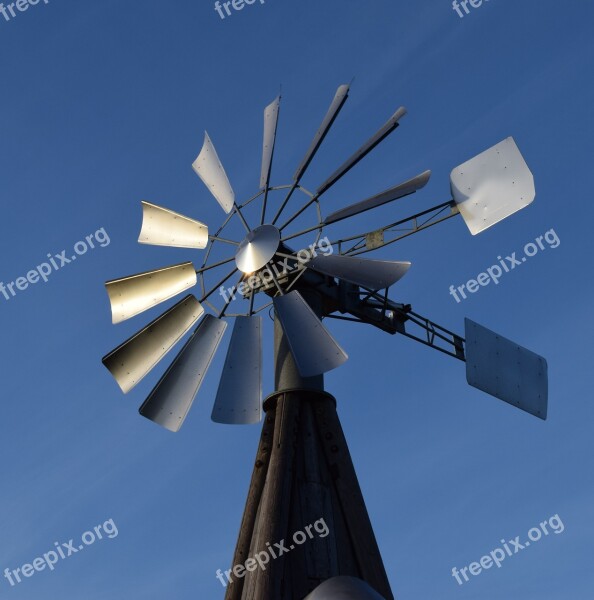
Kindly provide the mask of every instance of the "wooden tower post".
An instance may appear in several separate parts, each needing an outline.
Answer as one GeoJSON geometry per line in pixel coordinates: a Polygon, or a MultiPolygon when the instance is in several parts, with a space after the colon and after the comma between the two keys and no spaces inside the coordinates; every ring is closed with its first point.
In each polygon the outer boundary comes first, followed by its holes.
{"type": "MultiPolygon", "coordinates": [[[[269,560],[263,568],[250,562],[251,570],[238,570],[243,576],[230,575],[232,581],[227,587],[225,600],[301,600],[325,580],[338,575],[354,576],[364,580],[387,600],[394,600],[337,413],[335,398],[323,391],[323,376],[303,378],[299,375],[280,324],[275,320],[275,392],[264,402],[265,418],[232,566],[241,565],[261,552],[266,552],[269,560]],[[298,532],[298,537],[296,544],[293,536],[298,532]],[[278,549],[281,543],[287,550],[278,549]]],[[[315,310],[320,308],[314,295],[302,293],[315,310]]]]}

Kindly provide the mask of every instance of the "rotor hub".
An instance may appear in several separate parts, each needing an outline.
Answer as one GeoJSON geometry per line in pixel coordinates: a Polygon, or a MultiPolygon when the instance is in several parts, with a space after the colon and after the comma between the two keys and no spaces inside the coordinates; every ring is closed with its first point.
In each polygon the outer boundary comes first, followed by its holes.
{"type": "Polygon", "coordinates": [[[280,230],[274,226],[266,224],[258,227],[249,232],[239,246],[235,256],[235,261],[238,269],[244,273],[252,273],[262,268],[273,258],[279,247],[281,238],[280,230]]]}

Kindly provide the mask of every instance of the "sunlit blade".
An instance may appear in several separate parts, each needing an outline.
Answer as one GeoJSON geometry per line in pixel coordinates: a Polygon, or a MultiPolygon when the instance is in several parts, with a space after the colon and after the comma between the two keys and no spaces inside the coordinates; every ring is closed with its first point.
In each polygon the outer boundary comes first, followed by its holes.
{"type": "Polygon", "coordinates": [[[347,99],[349,90],[349,85],[340,85],[332,102],[319,128],[316,133],[308,150],[300,165],[297,169],[293,178],[295,181],[299,182],[315,155],[347,99]]]}
{"type": "Polygon", "coordinates": [[[274,309],[284,332],[299,372],[304,377],[309,377],[321,374],[338,367],[348,359],[347,355],[325,328],[320,320],[298,291],[293,291],[285,295],[274,298],[274,309]]]}
{"type": "Polygon", "coordinates": [[[139,410],[140,414],[167,429],[174,432],[178,431],[182,425],[190,409],[218,347],[227,325],[224,321],[207,313],[195,332],[181,350],[139,410]]]}
{"type": "Polygon", "coordinates": [[[236,319],[212,414],[212,420],[219,423],[230,424],[250,424],[259,422],[261,418],[261,380],[262,358],[262,318],[258,316],[246,317],[236,317],[236,319]]]}
{"type": "Polygon", "coordinates": [[[335,255],[313,257],[305,266],[318,272],[350,282],[363,287],[375,290],[387,288],[403,277],[411,266],[410,262],[365,259],[354,257],[335,255]]]}
{"type": "Polygon", "coordinates": [[[466,351],[466,377],[470,385],[544,420],[547,416],[548,394],[548,385],[547,364],[544,358],[521,346],[466,318],[465,323],[466,351]]]}
{"type": "Polygon", "coordinates": [[[280,95],[271,104],[267,106],[264,112],[264,128],[263,147],[260,186],[262,189],[267,188],[269,184],[278,123],[280,100],[280,95]]]}
{"type": "Polygon", "coordinates": [[[196,284],[197,280],[195,268],[191,262],[181,264],[138,274],[106,282],[105,286],[110,299],[113,323],[118,323],[134,316],[188,289],[196,284]]]}
{"type": "Polygon", "coordinates": [[[200,153],[192,165],[194,170],[202,180],[227,214],[234,208],[235,196],[228,178],[210,138],[206,132],[205,135],[204,143],[200,153]]]}
{"type": "Polygon", "coordinates": [[[328,225],[359,214],[414,193],[426,185],[431,175],[431,171],[425,171],[425,172],[407,181],[382,192],[374,196],[339,210],[331,214],[325,219],[324,224],[328,225]]]}
{"type": "Polygon", "coordinates": [[[459,210],[472,235],[476,235],[532,203],[535,197],[534,178],[512,136],[503,141],[454,169],[450,177],[452,194],[459,210]]]}
{"type": "Polygon", "coordinates": [[[124,393],[126,393],[139,383],[185,334],[205,311],[193,295],[189,295],[103,358],[102,362],[111,373],[124,393]]]}
{"type": "Polygon", "coordinates": [[[329,177],[317,190],[316,195],[320,196],[331,187],[390,134],[393,131],[399,126],[399,121],[406,113],[406,109],[402,106],[394,114],[379,130],[329,177]]]}
{"type": "Polygon", "coordinates": [[[142,226],[138,241],[139,243],[162,246],[202,249],[206,247],[208,240],[208,227],[204,224],[168,209],[142,200],[143,214],[142,226]]]}

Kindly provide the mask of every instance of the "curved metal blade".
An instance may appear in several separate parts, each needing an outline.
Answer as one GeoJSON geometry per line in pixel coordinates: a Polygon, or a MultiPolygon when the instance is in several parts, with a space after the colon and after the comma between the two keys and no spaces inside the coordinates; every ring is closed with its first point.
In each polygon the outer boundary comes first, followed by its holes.
{"type": "Polygon", "coordinates": [[[205,132],[205,137],[202,149],[198,156],[192,164],[194,170],[208,188],[223,209],[227,214],[231,212],[234,206],[235,200],[235,196],[231,185],[213,144],[207,132],[205,132]]]}
{"type": "Polygon", "coordinates": [[[163,207],[147,202],[142,200],[143,214],[143,219],[141,231],[137,242],[144,244],[163,246],[202,249],[206,247],[208,240],[208,228],[205,224],[163,207]]]}
{"type": "Polygon", "coordinates": [[[169,430],[176,433],[182,425],[201,385],[224,333],[227,323],[207,313],[194,333],[179,353],[140,408],[140,414],[169,430]]]}
{"type": "Polygon", "coordinates": [[[305,263],[306,267],[329,276],[338,278],[374,290],[384,289],[395,283],[405,275],[411,266],[411,262],[364,259],[355,257],[335,255],[317,256],[305,263]]]}
{"type": "Polygon", "coordinates": [[[274,308],[286,337],[299,372],[304,377],[319,375],[338,367],[347,360],[348,356],[325,328],[320,320],[298,291],[294,290],[283,296],[274,297],[274,308]]]}
{"type": "Polygon", "coordinates": [[[452,194],[459,210],[472,235],[476,235],[532,203],[535,197],[534,178],[513,138],[509,137],[499,143],[452,170],[450,178],[452,194]]]}
{"type": "Polygon", "coordinates": [[[295,173],[293,179],[297,182],[299,182],[318,150],[320,146],[345,103],[348,97],[350,85],[340,85],[332,102],[320,126],[315,135],[307,152],[295,173]]]}
{"type": "Polygon", "coordinates": [[[316,196],[320,196],[331,187],[371,151],[393,131],[399,126],[399,121],[406,113],[405,107],[400,107],[381,128],[346,161],[320,186],[316,192],[316,196]]]}
{"type": "Polygon", "coordinates": [[[332,213],[325,219],[324,224],[328,225],[359,214],[390,202],[404,197],[416,192],[427,184],[431,175],[431,171],[427,170],[419,175],[367,199],[356,203],[332,213]]]}
{"type": "Polygon", "coordinates": [[[275,144],[278,121],[280,102],[280,95],[271,104],[267,106],[264,112],[264,126],[263,147],[260,186],[263,189],[268,188],[270,179],[273,156],[275,144]]]}
{"type": "Polygon", "coordinates": [[[258,316],[247,317],[243,316],[236,318],[211,418],[215,422],[226,424],[247,424],[258,423],[261,419],[261,397],[262,341],[262,318],[258,316]]]}
{"type": "Polygon", "coordinates": [[[128,392],[139,383],[186,333],[205,311],[194,295],[188,295],[178,303],[118,347],[103,357],[102,362],[111,373],[124,393],[128,392]]]}
{"type": "Polygon", "coordinates": [[[181,264],[138,274],[106,282],[105,286],[110,299],[112,314],[112,322],[115,324],[130,318],[178,294],[195,285],[197,281],[195,268],[191,262],[181,264]]]}
{"type": "Polygon", "coordinates": [[[544,420],[547,419],[548,393],[547,361],[541,356],[501,336],[466,317],[465,322],[466,352],[466,375],[468,384],[544,420]]]}

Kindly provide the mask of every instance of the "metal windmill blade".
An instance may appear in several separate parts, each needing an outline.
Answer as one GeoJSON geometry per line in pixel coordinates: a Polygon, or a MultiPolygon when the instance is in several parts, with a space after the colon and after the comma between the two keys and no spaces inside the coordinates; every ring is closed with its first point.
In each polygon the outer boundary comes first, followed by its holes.
{"type": "Polygon", "coordinates": [[[245,424],[256,423],[261,420],[262,372],[262,317],[255,316],[236,318],[212,414],[212,420],[219,423],[230,424],[245,424]]]}
{"type": "Polygon", "coordinates": [[[432,172],[428,170],[419,175],[403,183],[401,183],[367,199],[354,204],[334,212],[324,219],[324,225],[332,224],[367,211],[412,194],[421,189],[428,183],[432,172]]]}
{"type": "Polygon", "coordinates": [[[145,244],[174,247],[204,249],[208,242],[208,228],[205,224],[160,206],[142,200],[143,214],[143,219],[141,231],[137,242],[145,244]]]}
{"type": "MultiPolygon", "coordinates": [[[[396,111],[368,140],[319,186],[314,194],[310,194],[310,199],[279,228],[281,231],[286,228],[311,205],[319,200],[320,197],[324,194],[341,179],[356,165],[362,160],[395,130],[399,127],[401,118],[406,115],[407,110],[403,107],[399,107],[396,111]]],[[[285,207],[288,197],[281,206],[281,210],[285,207]]]]}
{"type": "Polygon", "coordinates": [[[386,289],[401,279],[409,270],[411,263],[406,261],[386,261],[363,259],[353,257],[336,255],[318,256],[308,261],[305,266],[310,269],[366,288],[375,290],[386,289]]]}
{"type": "Polygon", "coordinates": [[[210,309],[140,409],[142,415],[175,432],[183,422],[219,346],[229,320],[235,322],[212,412],[213,421],[228,424],[248,424],[261,420],[263,310],[270,309],[281,327],[300,376],[314,377],[342,365],[348,357],[324,324],[323,318],[345,318],[371,324],[387,332],[404,335],[466,362],[469,384],[541,418],[546,418],[546,362],[541,358],[470,321],[466,325],[466,340],[414,313],[409,305],[392,302],[387,291],[407,273],[412,263],[400,260],[368,260],[357,256],[380,248],[460,214],[473,236],[532,203],[535,194],[533,177],[513,138],[508,138],[452,170],[450,181],[452,199],[376,230],[339,239],[326,246],[326,252],[315,252],[326,229],[425,189],[431,176],[430,170],[323,216],[326,193],[398,127],[407,110],[401,107],[312,193],[300,183],[349,96],[349,85],[340,85],[289,185],[271,186],[272,169],[279,120],[280,96],[265,108],[259,192],[239,204],[223,166],[208,134],[192,167],[228,216],[213,235],[205,224],[161,206],[144,201],[139,243],[204,250],[204,261],[198,270],[189,262],[106,282],[114,323],[129,319],[199,283],[201,298],[186,297],[102,359],[124,393],[132,389],[185,336],[206,310],[210,309]],[[310,213],[312,226],[298,232],[289,229],[298,216],[310,213]],[[225,233],[232,228],[236,216],[246,232],[239,240],[225,233]],[[303,203],[286,216],[283,225],[276,225],[296,196],[303,197],[303,203]],[[290,240],[312,235],[302,251],[289,247],[290,240]],[[321,298],[320,309],[314,310],[305,298],[312,292],[321,298]],[[273,201],[274,217],[266,219],[266,206],[273,201]],[[239,280],[231,284],[230,279],[238,273],[239,280]],[[519,369],[511,369],[512,357],[519,369]],[[249,227],[248,218],[259,225],[249,227]]]}
{"type": "Polygon", "coordinates": [[[304,157],[297,169],[293,177],[294,181],[299,182],[305,173],[307,169],[317,152],[341,110],[348,98],[350,85],[341,85],[337,90],[333,100],[304,157]]]}
{"type": "Polygon", "coordinates": [[[275,224],[288,203],[295,190],[298,188],[302,178],[319,149],[347,100],[350,86],[343,83],[337,90],[331,104],[316,133],[306,153],[296,171],[293,177],[293,183],[290,187],[289,192],[279,207],[271,223],[275,224]]]}
{"type": "Polygon", "coordinates": [[[102,362],[115,378],[124,393],[130,391],[165,355],[187,332],[204,313],[204,309],[194,296],[189,295],[103,358],[102,362]]]}
{"type": "Polygon", "coordinates": [[[152,391],[139,410],[140,414],[171,431],[175,432],[180,429],[190,409],[223,336],[227,323],[210,315],[206,315],[202,322],[184,346],[152,391]]]}
{"type": "Polygon", "coordinates": [[[202,149],[198,156],[192,164],[194,170],[211,192],[220,205],[226,213],[230,213],[234,207],[235,201],[235,195],[232,188],[226,173],[218,156],[215,148],[207,132],[206,131],[202,149]]]}
{"type": "Polygon", "coordinates": [[[110,300],[112,312],[112,322],[115,324],[130,318],[153,307],[194,286],[197,281],[195,269],[190,261],[180,264],[109,281],[105,284],[110,300]]]}
{"type": "Polygon", "coordinates": [[[268,188],[270,181],[272,163],[276,139],[280,105],[280,95],[264,110],[264,129],[260,187],[262,189],[268,188]]]}
{"type": "Polygon", "coordinates": [[[331,175],[317,188],[316,195],[319,197],[328,190],[376,147],[392,132],[399,126],[400,119],[405,116],[407,111],[404,107],[400,107],[376,133],[368,140],[350,157],[331,175]]]}
{"type": "Polygon", "coordinates": [[[309,377],[321,374],[336,368],[345,362],[348,356],[322,324],[320,320],[309,305],[296,290],[285,295],[275,297],[274,302],[275,311],[287,338],[298,368],[302,376],[309,377]]]}

